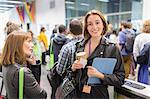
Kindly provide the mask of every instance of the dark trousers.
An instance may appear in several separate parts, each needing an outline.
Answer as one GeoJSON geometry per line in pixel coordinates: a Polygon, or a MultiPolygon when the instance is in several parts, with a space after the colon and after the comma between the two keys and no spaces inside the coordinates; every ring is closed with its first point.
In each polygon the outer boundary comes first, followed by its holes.
{"type": "Polygon", "coordinates": [[[52,87],[51,99],[55,99],[55,95],[57,88],[58,87],[52,87]]]}
{"type": "Polygon", "coordinates": [[[42,64],[45,64],[46,63],[46,59],[45,61],[46,57],[46,52],[42,52],[42,64]]]}

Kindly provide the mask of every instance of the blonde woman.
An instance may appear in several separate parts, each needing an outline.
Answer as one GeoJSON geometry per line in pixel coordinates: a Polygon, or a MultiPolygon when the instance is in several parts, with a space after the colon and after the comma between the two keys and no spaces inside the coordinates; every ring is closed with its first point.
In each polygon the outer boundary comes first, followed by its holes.
{"type": "MultiPolygon", "coordinates": [[[[133,51],[134,59],[137,60],[137,56],[139,56],[141,50],[143,49],[144,45],[145,44],[149,42],[150,42],[150,19],[148,20],[146,20],[143,25],[143,28],[142,33],[137,36],[136,36],[134,44],[133,51]]],[[[144,77],[147,77],[143,75],[145,75],[143,71],[143,74],[141,71],[147,70],[145,72],[145,74],[148,69],[148,66],[139,65],[141,66],[137,65],[136,71],[138,78],[137,82],[138,81],[139,82],[146,83],[147,85],[148,81],[146,81],[149,79],[144,77]],[[146,80],[143,79],[148,79],[146,80]]],[[[147,73],[146,75],[148,76],[147,73]]]]}

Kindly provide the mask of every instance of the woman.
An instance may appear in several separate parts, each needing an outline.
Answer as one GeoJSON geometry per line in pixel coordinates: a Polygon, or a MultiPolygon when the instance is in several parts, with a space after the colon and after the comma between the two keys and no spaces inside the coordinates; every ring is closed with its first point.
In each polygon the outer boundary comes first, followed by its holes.
{"type": "MultiPolygon", "coordinates": [[[[134,43],[133,49],[133,53],[135,61],[137,61],[137,56],[141,55],[140,54],[140,53],[144,47],[144,43],[145,44],[150,42],[150,19],[148,20],[146,20],[143,24],[143,26],[142,33],[137,36],[136,37],[134,43]]],[[[148,67],[150,66],[144,65],[139,65],[141,66],[137,65],[136,70],[136,71],[138,75],[135,76],[138,76],[138,80],[137,78],[138,82],[139,82],[147,84],[150,84],[148,80],[148,76],[149,74],[148,67]]]]}
{"type": "Polygon", "coordinates": [[[107,42],[106,41],[103,37],[107,30],[107,24],[102,13],[96,10],[92,10],[86,14],[84,22],[84,31],[83,29],[85,39],[78,43],[76,53],[81,52],[86,52],[87,62],[87,64],[85,68],[83,68],[83,66],[80,62],[79,60],[75,60],[75,62],[73,63],[71,68],[73,72],[73,76],[77,85],[76,88],[76,90],[69,95],[68,96],[67,98],[71,97],[80,98],[94,98],[107,99],[109,98],[108,91],[107,89],[108,85],[117,86],[121,86],[124,82],[125,75],[122,58],[118,48],[117,48],[115,44],[111,44],[107,42]],[[113,73],[114,74],[106,74],[102,73],[92,66],[93,59],[97,57],[112,58],[116,58],[117,60],[117,62],[114,68],[113,73]],[[101,84],[96,84],[88,85],[88,81],[87,83],[89,77],[94,77],[99,78],[99,79],[101,82],[101,84]]]}
{"type": "MultiPolygon", "coordinates": [[[[14,31],[19,31],[20,29],[19,25],[9,21],[6,23],[5,29],[4,27],[4,31],[6,34],[7,35],[14,31]]],[[[1,40],[2,42],[0,45],[0,61],[1,59],[2,50],[4,45],[5,40],[1,40]]],[[[1,66],[1,61],[0,64],[0,71],[2,71],[1,66]]]]}
{"type": "Polygon", "coordinates": [[[33,37],[33,32],[30,30],[29,29],[27,36],[28,34],[31,39],[33,43],[33,51],[32,58],[33,56],[35,60],[30,61],[30,63],[28,60],[28,67],[32,72],[35,77],[35,78],[40,85],[41,71],[41,64],[40,60],[41,56],[39,43],[37,39],[33,37]],[[32,61],[36,61],[36,65],[35,63],[33,66],[32,61]]]}
{"type": "Polygon", "coordinates": [[[19,81],[18,75],[20,67],[24,67],[24,99],[46,99],[47,95],[46,91],[41,88],[40,87],[38,83],[32,73],[30,69],[27,68],[27,61],[29,61],[33,63],[31,64],[36,64],[36,61],[32,61],[34,60],[34,57],[29,57],[32,55],[33,45],[31,41],[31,39],[26,33],[20,32],[14,32],[10,34],[9,34],[6,40],[3,51],[2,56],[2,65],[3,65],[2,69],[5,86],[8,97],[8,99],[18,99],[19,90],[18,89],[18,79],[19,81]]]}
{"type": "Polygon", "coordinates": [[[15,31],[19,31],[20,29],[20,28],[19,24],[14,23],[10,21],[9,20],[6,24],[5,29],[4,27],[4,31],[8,36],[11,32],[15,31]]]}
{"type": "Polygon", "coordinates": [[[46,31],[45,27],[41,27],[40,34],[38,37],[38,39],[41,45],[42,55],[42,65],[46,65],[47,63],[45,57],[46,59],[46,53],[48,49],[48,40],[45,33],[46,31]]]}

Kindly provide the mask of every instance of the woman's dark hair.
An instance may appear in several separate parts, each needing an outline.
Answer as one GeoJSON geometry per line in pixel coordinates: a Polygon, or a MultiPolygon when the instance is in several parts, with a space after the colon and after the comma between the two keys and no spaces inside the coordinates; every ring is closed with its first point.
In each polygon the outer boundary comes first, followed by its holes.
{"type": "Polygon", "coordinates": [[[54,28],[52,32],[53,34],[57,33],[57,28],[54,28]]]}
{"type": "Polygon", "coordinates": [[[45,27],[41,27],[40,33],[41,32],[45,32],[45,27]]]}

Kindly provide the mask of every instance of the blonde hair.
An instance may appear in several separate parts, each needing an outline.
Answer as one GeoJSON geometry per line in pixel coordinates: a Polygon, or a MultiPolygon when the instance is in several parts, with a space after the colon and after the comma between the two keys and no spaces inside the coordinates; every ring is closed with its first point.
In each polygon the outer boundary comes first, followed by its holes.
{"type": "Polygon", "coordinates": [[[19,25],[9,21],[8,23],[7,21],[6,28],[5,26],[4,30],[7,34],[8,36],[11,32],[20,30],[20,26],[19,25]]]}
{"type": "Polygon", "coordinates": [[[144,22],[142,32],[146,33],[150,33],[150,19],[148,20],[147,20],[144,22]]]}
{"type": "Polygon", "coordinates": [[[104,17],[104,16],[100,11],[96,10],[92,10],[90,11],[86,14],[86,15],[84,19],[84,26],[83,30],[84,36],[86,39],[90,38],[91,36],[88,31],[87,28],[87,20],[90,15],[98,15],[101,19],[103,23],[104,27],[102,34],[103,36],[105,34],[108,28],[107,23],[104,17]]]}
{"type": "Polygon", "coordinates": [[[9,34],[7,38],[3,49],[2,58],[1,62],[3,63],[1,64],[5,66],[16,63],[22,64],[25,64],[26,62],[26,57],[23,50],[23,45],[24,41],[28,39],[29,37],[26,33],[22,32],[13,32],[9,34]]]}

